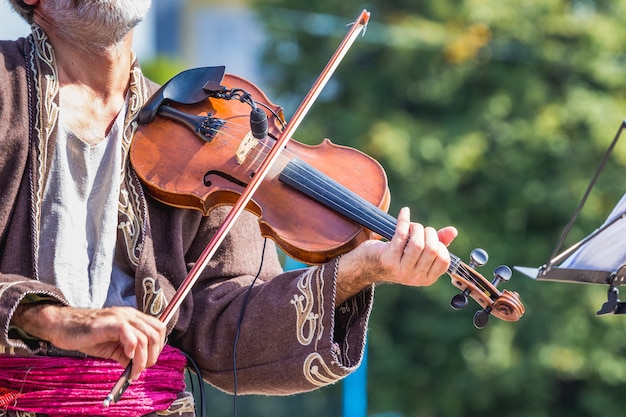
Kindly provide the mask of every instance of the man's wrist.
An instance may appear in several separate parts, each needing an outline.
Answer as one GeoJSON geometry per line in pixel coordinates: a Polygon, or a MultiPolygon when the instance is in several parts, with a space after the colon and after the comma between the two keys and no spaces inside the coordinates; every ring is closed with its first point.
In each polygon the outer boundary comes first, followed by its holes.
{"type": "Polygon", "coordinates": [[[43,340],[49,340],[46,333],[51,329],[48,318],[50,317],[51,309],[55,308],[55,304],[59,306],[58,302],[52,300],[45,299],[34,302],[21,302],[16,309],[11,319],[10,327],[18,328],[21,332],[38,339],[43,340]]]}
{"type": "Polygon", "coordinates": [[[339,258],[337,273],[337,283],[336,298],[335,303],[337,307],[370,286],[375,283],[375,275],[372,270],[365,270],[361,262],[357,262],[355,256],[351,253],[347,253],[339,258]]]}

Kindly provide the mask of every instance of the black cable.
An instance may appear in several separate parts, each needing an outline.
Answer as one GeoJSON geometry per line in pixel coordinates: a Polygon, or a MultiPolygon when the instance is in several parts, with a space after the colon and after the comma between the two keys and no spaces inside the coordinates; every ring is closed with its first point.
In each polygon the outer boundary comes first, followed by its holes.
{"type": "MultiPolygon", "coordinates": [[[[198,408],[196,407],[196,415],[199,417],[205,417],[205,397],[204,384],[202,374],[199,367],[192,357],[185,352],[182,352],[187,359],[189,365],[190,362],[196,375],[199,388],[200,403],[198,408]],[[200,410],[198,413],[198,409],[200,410]]],[[[193,396],[194,388],[193,379],[190,374],[191,391],[193,396]]]]}
{"type": "Polygon", "coordinates": [[[238,384],[237,377],[237,355],[236,357],[237,346],[243,318],[247,304],[252,288],[259,277],[262,271],[266,248],[267,242],[267,237],[264,241],[259,268],[256,275],[250,284],[246,292],[237,324],[235,339],[233,346],[233,375],[234,379],[233,400],[233,413],[234,417],[237,417],[237,388],[238,384]]]}
{"type": "MultiPolygon", "coordinates": [[[[233,376],[234,380],[233,397],[233,411],[234,417],[237,417],[237,389],[238,385],[237,374],[237,361],[236,350],[244,314],[250,293],[262,270],[267,242],[266,238],[264,242],[261,259],[258,271],[250,285],[245,295],[237,325],[235,340],[233,346],[233,376]]],[[[212,92],[212,97],[228,100],[235,99],[248,104],[252,107],[253,111],[257,109],[257,106],[261,106],[268,110],[281,124],[283,128],[287,125],[285,123],[276,111],[266,104],[253,99],[250,93],[242,89],[223,89],[221,90],[212,92]]]]}

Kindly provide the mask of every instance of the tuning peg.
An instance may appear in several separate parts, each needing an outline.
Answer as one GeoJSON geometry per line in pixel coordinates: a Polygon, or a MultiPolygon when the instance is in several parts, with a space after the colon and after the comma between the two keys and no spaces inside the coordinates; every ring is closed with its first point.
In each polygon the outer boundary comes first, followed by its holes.
{"type": "Polygon", "coordinates": [[[492,282],[495,288],[500,282],[504,281],[508,281],[510,280],[512,276],[512,272],[510,268],[508,266],[504,265],[499,265],[494,271],[493,276],[494,274],[494,279],[492,282]]]}
{"type": "MultiPolygon", "coordinates": [[[[480,248],[475,248],[470,254],[469,268],[474,268],[485,265],[489,259],[489,256],[485,250],[480,248]]],[[[450,301],[450,305],[453,309],[458,310],[465,309],[463,308],[467,307],[468,301],[467,297],[470,293],[470,289],[466,288],[460,293],[454,296],[450,301]]]]}
{"type": "Polygon", "coordinates": [[[487,308],[480,310],[479,310],[474,314],[473,321],[474,326],[478,329],[483,329],[487,324],[490,316],[491,308],[492,307],[487,307],[487,308]]]}
{"type": "Polygon", "coordinates": [[[470,252],[470,259],[469,266],[472,268],[481,267],[485,265],[488,261],[489,257],[487,253],[484,249],[480,248],[476,248],[470,252]]]}
{"type": "Polygon", "coordinates": [[[456,310],[460,310],[464,308],[468,305],[468,296],[470,292],[470,290],[469,289],[465,289],[460,293],[453,296],[450,303],[452,308],[456,310]]]}
{"type": "MultiPolygon", "coordinates": [[[[493,271],[494,279],[491,284],[495,287],[502,281],[509,281],[512,276],[512,271],[508,266],[504,265],[500,265],[493,271]]],[[[487,307],[483,309],[476,312],[473,319],[474,326],[478,329],[482,329],[487,325],[492,308],[491,307],[487,307]]]]}
{"type": "MultiPolygon", "coordinates": [[[[486,251],[480,248],[476,248],[470,252],[470,258],[469,267],[474,268],[483,266],[487,263],[488,259],[488,255],[486,251]]],[[[468,305],[468,296],[471,290],[466,288],[461,293],[457,294],[452,298],[450,303],[452,308],[456,310],[460,310],[464,308],[468,305]]]]}

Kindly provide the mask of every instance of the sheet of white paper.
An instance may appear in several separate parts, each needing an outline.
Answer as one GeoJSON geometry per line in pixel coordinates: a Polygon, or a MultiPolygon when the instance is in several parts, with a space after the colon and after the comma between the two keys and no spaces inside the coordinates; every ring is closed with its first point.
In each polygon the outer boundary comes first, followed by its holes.
{"type": "MultiPolygon", "coordinates": [[[[626,219],[622,218],[593,238],[567,258],[563,262],[559,267],[567,268],[596,270],[613,271],[618,269],[626,263],[626,219]]],[[[621,216],[626,210],[626,193],[617,204],[607,219],[605,224],[617,217],[621,216]]]]}

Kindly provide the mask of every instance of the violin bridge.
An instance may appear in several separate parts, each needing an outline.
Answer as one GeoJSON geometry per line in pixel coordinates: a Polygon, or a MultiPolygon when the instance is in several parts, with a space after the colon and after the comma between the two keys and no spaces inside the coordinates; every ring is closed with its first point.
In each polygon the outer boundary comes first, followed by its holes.
{"type": "Polygon", "coordinates": [[[248,132],[239,145],[236,152],[236,156],[237,160],[240,165],[242,164],[249,154],[251,150],[255,148],[260,141],[254,137],[251,132],[248,132]]]}

